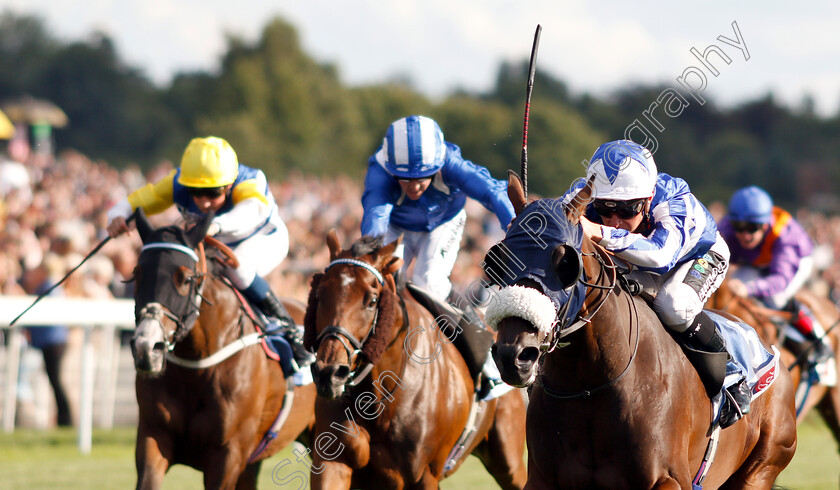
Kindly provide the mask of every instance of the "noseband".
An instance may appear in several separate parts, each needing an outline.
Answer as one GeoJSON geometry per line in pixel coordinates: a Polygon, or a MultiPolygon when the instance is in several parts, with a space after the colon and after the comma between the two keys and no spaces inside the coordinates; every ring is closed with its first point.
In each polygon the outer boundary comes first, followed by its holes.
{"type": "Polygon", "coordinates": [[[164,331],[164,343],[167,352],[173,351],[176,343],[185,337],[192,328],[199,315],[205,281],[203,280],[207,271],[203,243],[199,243],[198,249],[199,253],[183,245],[165,242],[153,242],[142,246],[141,255],[148,250],[156,249],[177,251],[186,255],[193,261],[192,271],[193,275],[189,280],[189,289],[188,296],[191,300],[181,314],[176,314],[159,302],[151,302],[147,304],[138,312],[136,323],[149,319],[155,321],[162,326],[163,317],[169,318],[177,327],[167,335],[164,331]]]}
{"type": "MultiPolygon", "coordinates": [[[[328,338],[333,338],[339,341],[344,348],[350,365],[354,365],[367,339],[374,333],[380,310],[378,304],[367,333],[360,342],[351,332],[338,325],[327,325],[317,337],[312,350],[317,351],[321,344],[328,338]]],[[[384,288],[384,279],[381,273],[373,266],[363,261],[347,258],[333,260],[325,269],[325,272],[335,265],[345,264],[363,268],[371,272],[378,281],[384,288]]],[[[350,373],[350,378],[346,385],[355,386],[372,370],[373,364],[368,362],[364,364],[358,372],[355,370],[350,373]]]]}

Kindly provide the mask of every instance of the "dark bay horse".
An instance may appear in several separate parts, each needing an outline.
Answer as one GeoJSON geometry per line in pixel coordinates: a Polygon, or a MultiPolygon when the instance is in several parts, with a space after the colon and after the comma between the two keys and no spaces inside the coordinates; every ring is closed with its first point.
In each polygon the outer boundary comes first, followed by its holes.
{"type": "Polygon", "coordinates": [[[392,256],[398,242],[382,246],[380,238],[364,237],[343,252],[334,231],[326,237],[332,262],[325,272],[314,276],[305,319],[305,343],[318,353],[312,372],[318,390],[311,483],[313,489],[436,489],[443,478],[455,471],[470,453],[478,457],[503,489],[521,489],[527,477],[524,456],[525,409],[523,395],[517,389],[488,402],[475,402],[473,381],[461,355],[439,330],[433,317],[408,294],[397,294],[393,277],[403,260],[392,256]]]}
{"type": "Polygon", "coordinates": [[[623,289],[611,255],[584,236],[578,221],[591,197],[591,186],[587,183],[570,205],[563,204],[561,199],[544,199],[527,204],[518,177],[510,175],[508,191],[517,215],[502,244],[525,253],[500,261],[488,253],[485,270],[498,283],[505,285],[492,299],[487,311],[488,323],[499,326],[494,355],[504,380],[512,386],[530,386],[527,426],[529,488],[602,488],[617,489],[674,488],[691,489],[693,484],[716,488],[771,488],[776,477],[791,460],[797,444],[792,382],[785,369],[779,369],[774,382],[752,404],[750,413],[729,428],[712,430],[711,402],[697,372],[646,302],[623,289]],[[712,463],[708,457],[710,435],[718,440],[712,463]],[[527,270],[536,273],[547,287],[519,272],[527,270]],[[532,240],[533,246],[516,245],[516,240],[532,240]],[[530,238],[521,233],[530,229],[530,238]]]}
{"type": "MultiPolygon", "coordinates": [[[[803,373],[801,359],[779,342],[779,335],[773,317],[786,321],[791,321],[791,313],[773,310],[759,304],[753,299],[735,296],[728,288],[725,279],[723,284],[709,299],[707,303],[708,307],[728,312],[755,326],[757,332],[768,344],[775,344],[782,354],[784,365],[788,367],[795,386],[798,386],[803,373]]],[[[801,423],[815,406],[831,431],[840,451],[840,383],[831,387],[820,384],[814,384],[807,388],[807,393],[802,401],[797,396],[797,423],[801,423]]],[[[840,311],[829,299],[819,296],[806,288],[796,293],[796,299],[809,307],[816,316],[818,321],[826,328],[834,350],[835,359],[840,359],[840,327],[835,326],[840,320],[840,311]]]]}
{"type": "MultiPolygon", "coordinates": [[[[204,472],[204,487],[216,489],[255,489],[261,461],[289,444],[314,425],[315,386],[296,387],[285,378],[279,362],[269,359],[258,343],[262,340],[250,316],[245,313],[233,288],[218,274],[222,262],[209,258],[221,248],[221,261],[234,262],[236,258],[228,248],[205,236],[210,219],[187,231],[175,226],[153,229],[142,212],[138,212],[137,227],[144,246],[135,269],[135,311],[137,326],[131,343],[137,372],[136,389],[139,413],[136,447],[137,489],[159,489],[170,465],[184,464],[204,472]],[[204,241],[215,245],[204,252],[204,241]],[[263,438],[272,429],[275,438],[263,438]]],[[[299,324],[304,314],[303,304],[286,302],[289,311],[299,324]]]]}

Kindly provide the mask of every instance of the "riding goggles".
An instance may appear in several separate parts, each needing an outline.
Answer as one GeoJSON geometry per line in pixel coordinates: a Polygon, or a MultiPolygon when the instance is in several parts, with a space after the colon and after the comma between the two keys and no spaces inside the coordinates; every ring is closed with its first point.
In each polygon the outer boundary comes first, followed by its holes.
{"type": "Polygon", "coordinates": [[[203,197],[211,199],[217,198],[223,195],[225,191],[225,187],[201,188],[188,187],[187,190],[188,194],[192,197],[198,198],[203,197]]]}
{"type": "Polygon", "coordinates": [[[762,223],[758,223],[743,221],[732,221],[732,226],[736,233],[747,233],[751,234],[756,232],[763,228],[764,225],[762,223]]]}
{"type": "Polygon", "coordinates": [[[593,209],[597,214],[603,218],[608,218],[615,214],[621,219],[632,219],[642,212],[645,204],[646,198],[625,201],[617,200],[601,200],[597,199],[592,202],[593,209]]]}
{"type": "Polygon", "coordinates": [[[409,184],[414,182],[425,183],[431,180],[433,178],[430,176],[428,177],[417,178],[407,179],[396,179],[400,182],[404,183],[409,184]]]}

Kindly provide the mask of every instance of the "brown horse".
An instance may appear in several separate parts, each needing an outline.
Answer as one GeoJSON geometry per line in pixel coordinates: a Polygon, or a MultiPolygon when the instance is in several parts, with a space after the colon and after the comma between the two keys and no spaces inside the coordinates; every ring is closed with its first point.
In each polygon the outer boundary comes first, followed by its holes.
{"type": "Polygon", "coordinates": [[[508,191],[517,216],[495,253],[510,252],[501,262],[487,254],[487,274],[501,284],[506,284],[492,300],[487,312],[488,322],[499,327],[494,356],[505,381],[516,386],[531,385],[527,424],[529,477],[526,489],[557,488],[691,488],[694,484],[717,488],[771,488],[776,477],[791,460],[797,443],[792,384],[788,373],[780,368],[773,383],[752,404],[750,413],[727,429],[712,428],[711,402],[697,372],[647,303],[623,289],[610,254],[583,235],[579,220],[592,194],[588,183],[571,203],[546,199],[527,204],[518,177],[510,175],[508,191]],[[718,440],[716,451],[709,436],[718,440]]]}
{"type": "MultiPolygon", "coordinates": [[[[723,284],[709,299],[707,303],[708,307],[728,312],[755,326],[757,332],[767,343],[776,345],[782,353],[782,360],[789,369],[795,386],[799,385],[802,374],[802,359],[779,343],[779,337],[774,317],[786,321],[791,320],[791,313],[773,310],[758,304],[754,299],[737,297],[727,288],[727,280],[723,284]]],[[[809,387],[803,401],[797,400],[797,423],[801,423],[809,412],[815,407],[832,432],[840,450],[840,384],[830,387],[820,384],[814,384],[809,387]]],[[[806,305],[816,315],[817,319],[826,329],[834,350],[835,359],[840,359],[840,330],[835,326],[840,320],[840,312],[834,304],[826,298],[818,296],[808,289],[802,289],[796,295],[796,299],[806,305]]]]}
{"type": "Polygon", "coordinates": [[[473,382],[464,359],[437,327],[434,318],[407,294],[397,294],[392,273],[399,269],[402,260],[393,256],[397,242],[382,246],[382,238],[363,237],[347,250],[342,251],[334,231],[326,237],[332,262],[325,272],[314,277],[305,319],[305,343],[318,353],[312,369],[318,392],[311,483],[313,488],[333,490],[355,488],[388,489],[438,489],[439,481],[456,470],[470,453],[478,457],[503,489],[521,489],[526,479],[524,456],[525,409],[523,395],[517,389],[489,402],[475,402],[473,382]]]}
{"type": "MultiPolygon", "coordinates": [[[[139,412],[136,448],[137,489],[159,488],[170,465],[184,464],[204,472],[204,487],[216,489],[254,489],[261,461],[289,444],[314,424],[315,386],[295,387],[287,381],[278,362],[268,359],[262,348],[253,345],[262,341],[254,322],[241,305],[236,292],[219,274],[221,261],[206,259],[218,248],[209,248],[205,257],[203,241],[212,242],[223,250],[222,259],[230,264],[236,259],[228,248],[205,236],[210,218],[187,232],[175,226],[153,229],[141,211],[137,218],[137,227],[144,244],[135,272],[135,310],[137,326],[131,342],[137,371],[136,390],[139,412]],[[263,438],[270,430],[274,437],[263,438]]],[[[304,311],[302,304],[285,302],[296,321],[301,322],[304,311]]]]}

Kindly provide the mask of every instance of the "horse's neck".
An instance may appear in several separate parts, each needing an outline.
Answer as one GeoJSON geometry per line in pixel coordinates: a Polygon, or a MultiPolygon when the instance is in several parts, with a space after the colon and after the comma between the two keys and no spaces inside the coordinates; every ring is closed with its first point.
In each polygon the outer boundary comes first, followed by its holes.
{"type": "Polygon", "coordinates": [[[408,310],[404,307],[404,298],[398,294],[397,303],[398,312],[395,316],[394,323],[392,330],[393,334],[392,338],[388,340],[387,346],[379,360],[375,363],[371,372],[371,377],[376,380],[379,376],[389,372],[397,376],[401,376],[404,373],[407,360],[410,354],[406,341],[411,327],[409,324],[408,310]]]}
{"type": "Polygon", "coordinates": [[[186,353],[206,357],[214,353],[235,340],[242,334],[241,329],[248,326],[239,321],[242,311],[236,295],[232,288],[221,279],[209,273],[205,278],[207,282],[202,293],[201,307],[198,318],[187,336],[176,345],[175,354],[186,353]]]}

